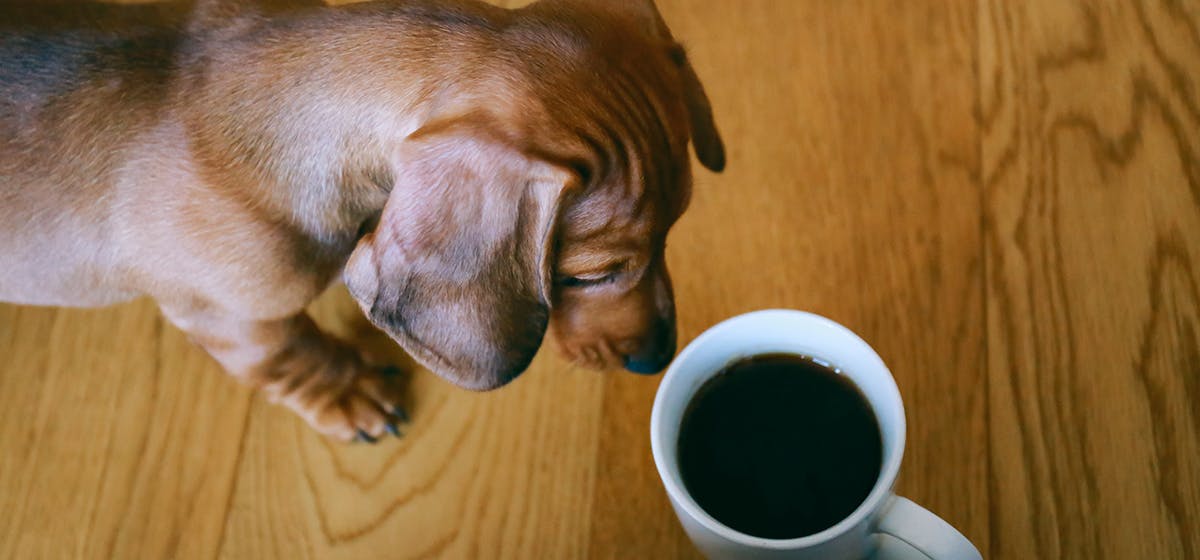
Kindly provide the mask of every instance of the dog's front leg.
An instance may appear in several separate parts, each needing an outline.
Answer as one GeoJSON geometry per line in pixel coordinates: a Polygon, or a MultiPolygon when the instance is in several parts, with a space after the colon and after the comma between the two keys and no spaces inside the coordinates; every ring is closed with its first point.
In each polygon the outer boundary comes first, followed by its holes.
{"type": "Polygon", "coordinates": [[[304,313],[278,320],[252,321],[233,319],[210,310],[177,310],[163,305],[164,314],[219,362],[233,376],[246,384],[264,391],[270,400],[288,406],[321,433],[348,441],[361,440],[372,442],[387,432],[397,435],[396,422],[406,420],[400,404],[399,390],[393,379],[394,369],[369,366],[352,347],[320,331],[308,315],[304,313]]]}

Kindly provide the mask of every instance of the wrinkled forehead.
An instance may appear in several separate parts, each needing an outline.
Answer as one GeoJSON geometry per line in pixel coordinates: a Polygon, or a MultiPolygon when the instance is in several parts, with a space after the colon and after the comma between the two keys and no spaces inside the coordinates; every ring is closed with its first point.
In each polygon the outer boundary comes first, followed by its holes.
{"type": "MultiPolygon", "coordinates": [[[[574,241],[603,239],[649,240],[660,243],[690,200],[691,176],[688,146],[690,129],[682,75],[676,55],[681,49],[671,39],[636,33],[604,42],[604,48],[595,47],[596,37],[585,37],[576,58],[530,66],[537,78],[532,84],[556,83],[551,92],[536,85],[550,127],[568,136],[560,145],[582,154],[586,187],[566,204],[559,227],[561,238],[574,241]]],[[[538,134],[545,136],[548,129],[542,128],[538,134]]]]}
{"type": "MultiPolygon", "coordinates": [[[[563,212],[559,235],[562,240],[597,246],[646,247],[663,242],[668,231],[683,213],[690,199],[691,183],[689,174],[685,171],[660,180],[652,180],[643,175],[627,175],[615,177],[582,192],[569,203],[563,212]]],[[[686,160],[682,169],[686,169],[686,160]]]]}
{"type": "Polygon", "coordinates": [[[603,145],[604,154],[594,159],[598,164],[591,171],[588,185],[570,201],[565,209],[562,235],[565,239],[580,240],[622,239],[650,243],[661,243],[667,232],[687,207],[691,194],[691,176],[685,125],[672,115],[668,115],[660,103],[641,97],[637,106],[627,105],[621,116],[625,122],[600,127],[608,132],[607,142],[592,142],[603,145]]]}

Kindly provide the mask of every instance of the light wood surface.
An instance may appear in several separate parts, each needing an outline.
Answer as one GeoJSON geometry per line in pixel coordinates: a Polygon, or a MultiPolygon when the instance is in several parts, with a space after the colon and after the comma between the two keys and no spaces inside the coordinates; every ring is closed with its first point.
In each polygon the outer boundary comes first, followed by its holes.
{"type": "MultiPolygon", "coordinates": [[[[719,177],[699,170],[693,206],[671,235],[669,252],[683,342],[724,318],[761,307],[794,307],[825,314],[853,328],[876,347],[897,378],[909,415],[908,445],[898,490],[957,525],[990,558],[1200,559],[1200,4],[1184,0],[1134,2],[982,1],[659,0],[665,17],[690,49],[729,147],[729,170],[719,177]]],[[[495,394],[467,394],[421,371],[411,381],[412,423],[405,438],[371,447],[338,445],[319,438],[296,418],[235,384],[144,301],[101,311],[0,307],[0,558],[696,558],[674,517],[653,467],[646,427],[658,378],[577,370],[546,349],[521,379],[495,394]]],[[[320,323],[385,357],[405,361],[337,289],[315,305],[320,323]]]]}
{"type": "Polygon", "coordinates": [[[1019,2],[995,1],[980,13],[980,75],[986,270],[990,467],[990,528],[993,554],[1007,558],[1200,558],[1200,89],[1200,2],[1019,2]]]}

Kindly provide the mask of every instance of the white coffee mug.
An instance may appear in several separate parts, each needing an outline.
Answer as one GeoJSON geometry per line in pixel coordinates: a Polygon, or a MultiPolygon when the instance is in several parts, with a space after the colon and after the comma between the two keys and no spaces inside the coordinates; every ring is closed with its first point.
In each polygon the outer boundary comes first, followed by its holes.
{"type": "Polygon", "coordinates": [[[904,449],[906,424],[901,398],[893,377],[877,353],[857,335],[836,322],[814,314],[790,310],[768,310],[741,315],[714,326],[690,343],[670,366],[659,387],[651,415],[651,441],[655,463],[675,511],[689,537],[707,557],[714,559],[785,559],[858,560],[864,558],[930,560],[959,560],[982,559],[970,541],[939,517],[893,492],[904,449]],[[790,353],[815,357],[840,370],[862,390],[878,419],[884,449],[881,474],[865,501],[849,516],[820,533],[792,539],[766,539],[734,531],[705,512],[688,493],[682,481],[677,458],[677,445],[682,417],[690,400],[707,380],[733,362],[746,357],[775,353],[790,353]]]}

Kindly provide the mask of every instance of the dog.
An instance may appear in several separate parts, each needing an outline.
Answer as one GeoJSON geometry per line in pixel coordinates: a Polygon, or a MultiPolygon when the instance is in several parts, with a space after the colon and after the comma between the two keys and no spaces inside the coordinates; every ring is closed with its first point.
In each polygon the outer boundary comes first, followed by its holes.
{"type": "Polygon", "coordinates": [[[660,371],[675,352],[675,310],[664,253],[667,232],[688,206],[691,190],[689,141],[704,167],[720,172],[726,156],[706,94],[686,55],[651,0],[544,0],[513,11],[469,0],[393,0],[334,6],[308,2],[205,2],[139,6],[7,4],[0,8],[0,300],[27,305],[103,306],[145,296],[233,376],[293,410],[319,432],[338,439],[375,441],[404,418],[388,369],[368,364],[352,347],[321,332],[304,310],[329,285],[341,279],[368,318],[424,366],[459,387],[482,392],[504,386],[527,368],[549,328],[568,357],[591,368],[660,371]]]}

